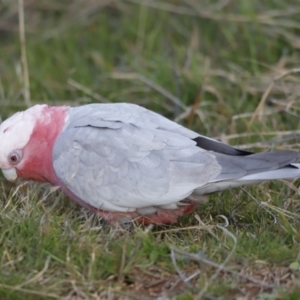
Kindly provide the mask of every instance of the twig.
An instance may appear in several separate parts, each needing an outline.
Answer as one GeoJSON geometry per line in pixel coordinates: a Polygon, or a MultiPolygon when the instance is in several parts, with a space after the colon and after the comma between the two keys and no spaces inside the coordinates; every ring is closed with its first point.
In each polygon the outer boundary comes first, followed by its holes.
{"type": "MultiPolygon", "coordinates": [[[[281,112],[284,110],[281,108],[271,108],[267,110],[269,111],[261,111],[257,113],[257,116],[261,118],[266,116],[270,116],[279,113],[277,112],[281,112]]],[[[234,120],[234,121],[238,119],[247,118],[252,118],[254,114],[254,112],[250,112],[248,113],[243,113],[232,116],[232,120],[234,120]]]]}
{"type": "Polygon", "coordinates": [[[187,257],[190,259],[199,263],[200,262],[213,267],[216,268],[220,269],[220,271],[223,271],[227,273],[233,274],[233,275],[241,278],[241,279],[249,281],[259,285],[260,286],[264,288],[269,288],[271,289],[275,287],[273,284],[269,284],[250,276],[244,275],[239,273],[239,272],[229,269],[224,266],[224,263],[220,265],[204,257],[197,254],[190,253],[179,249],[173,249],[173,252],[175,252],[179,254],[187,257]]]}
{"type": "Polygon", "coordinates": [[[198,107],[203,97],[204,92],[204,88],[207,78],[208,71],[210,66],[210,62],[207,58],[205,61],[204,68],[204,75],[197,94],[196,95],[194,102],[191,107],[190,112],[187,118],[187,122],[189,126],[190,126],[193,120],[193,118],[198,107]]]}
{"type": "Polygon", "coordinates": [[[236,249],[237,245],[237,239],[230,231],[223,227],[219,225],[217,225],[215,226],[223,230],[225,234],[229,236],[233,239],[234,243],[234,245],[232,249],[224,261],[218,267],[216,271],[206,283],[202,289],[194,299],[197,300],[203,299],[202,298],[207,290],[207,289],[212,282],[216,279],[219,274],[225,267],[225,266],[229,261],[232,257],[236,249]]]}
{"type": "MultiPolygon", "coordinates": [[[[253,17],[239,14],[231,14],[217,13],[213,11],[203,10],[203,7],[197,6],[191,8],[184,6],[174,5],[166,2],[149,0],[143,4],[156,9],[167,11],[173,13],[186,15],[191,16],[196,16],[200,17],[204,19],[211,19],[211,20],[224,22],[225,21],[229,22],[244,23],[253,23],[253,17]]],[[[299,29],[300,25],[298,22],[276,19],[272,15],[262,14],[257,14],[255,20],[257,23],[267,25],[288,28],[292,28],[299,29]]],[[[128,2],[136,4],[140,4],[140,0],[125,0],[128,2]]],[[[279,16],[279,11],[277,11],[277,16],[279,16]]],[[[282,15],[286,14],[282,10],[282,15]]]]}
{"type": "Polygon", "coordinates": [[[274,143],[270,142],[259,142],[255,143],[246,144],[238,145],[234,145],[232,146],[241,150],[245,150],[255,148],[270,149],[270,146],[274,143]]]}
{"type": "Polygon", "coordinates": [[[254,283],[257,284],[262,287],[267,288],[273,288],[276,286],[260,281],[262,280],[258,280],[253,277],[241,274],[239,272],[226,268],[223,264],[223,266],[216,263],[210,260],[205,258],[202,255],[201,257],[197,254],[190,253],[182,250],[177,249],[173,249],[173,251],[177,252],[178,254],[186,256],[192,260],[197,262],[201,262],[213,267],[217,268],[221,267],[221,271],[223,271],[234,275],[243,279],[254,283]]]}
{"type": "MultiPolygon", "coordinates": [[[[2,210],[3,211],[4,211],[9,207],[11,202],[12,202],[12,199],[16,196],[19,191],[23,186],[27,185],[27,182],[23,182],[20,184],[15,188],[14,188],[13,192],[14,191],[13,193],[9,198],[5,206],[2,210]]],[[[13,210],[17,209],[16,208],[16,206],[13,206],[13,210]]]]}
{"type": "Polygon", "coordinates": [[[12,286],[0,283],[0,288],[7,289],[13,291],[24,292],[22,293],[37,295],[43,297],[50,297],[56,299],[61,299],[61,296],[59,296],[55,294],[38,291],[36,291],[28,289],[20,288],[17,286],[12,286]]]}
{"type": "Polygon", "coordinates": [[[274,224],[278,224],[276,223],[278,222],[276,216],[269,210],[263,205],[253,196],[245,189],[242,187],[239,188],[244,191],[258,206],[260,208],[262,208],[273,217],[274,221],[274,224]]]}
{"type": "MultiPolygon", "coordinates": [[[[212,229],[214,228],[210,227],[207,227],[207,230],[209,233],[210,234],[219,242],[221,243],[220,240],[217,235],[213,233],[212,229]]],[[[197,221],[198,221],[200,225],[198,226],[205,226],[205,223],[203,222],[198,214],[195,214],[194,216],[197,221]]],[[[214,227],[215,229],[215,226],[214,227]]]]}
{"type": "Polygon", "coordinates": [[[126,252],[127,246],[126,242],[125,242],[122,247],[122,251],[121,262],[119,269],[118,276],[118,282],[121,283],[123,282],[124,274],[124,270],[126,262],[126,252]]]}
{"type": "Polygon", "coordinates": [[[169,233],[182,231],[198,229],[196,230],[202,230],[200,229],[206,230],[215,228],[215,225],[200,225],[198,226],[192,226],[179,228],[165,229],[167,230],[154,231],[153,234],[169,233]]]}
{"type": "Polygon", "coordinates": [[[24,4],[23,0],[18,0],[19,16],[19,30],[20,42],[21,50],[22,70],[23,75],[24,91],[24,96],[25,104],[29,107],[31,106],[30,93],[30,85],[28,67],[27,59],[26,46],[25,32],[24,11],[24,4]]]}
{"type": "Polygon", "coordinates": [[[44,266],[43,269],[34,276],[28,280],[16,286],[17,288],[21,288],[25,285],[29,285],[28,284],[38,280],[47,270],[48,269],[51,258],[49,255],[47,258],[44,266]]]}
{"type": "Polygon", "coordinates": [[[297,213],[293,213],[289,211],[276,206],[266,202],[261,202],[261,205],[264,206],[265,206],[271,209],[280,214],[282,214],[286,217],[292,219],[299,219],[299,214],[297,213]]]}
{"type": "Polygon", "coordinates": [[[182,103],[181,100],[172,94],[167,90],[161,86],[151,80],[140,74],[136,73],[125,73],[115,72],[110,76],[115,79],[132,80],[136,79],[144,83],[160,93],[167,98],[180,107],[185,110],[187,109],[187,106],[182,103]]]}
{"type": "Polygon", "coordinates": [[[177,273],[182,281],[190,288],[194,287],[188,282],[188,281],[186,277],[181,271],[177,265],[175,253],[174,251],[176,251],[175,249],[171,249],[171,254],[170,254],[173,265],[177,273]]]}
{"type": "Polygon", "coordinates": [[[263,109],[266,101],[271,91],[275,85],[276,82],[291,74],[298,73],[300,73],[300,68],[294,68],[282,73],[274,78],[264,93],[259,104],[255,110],[253,115],[250,121],[250,126],[251,126],[258,115],[261,116],[263,115],[263,109]]]}
{"type": "MultiPolygon", "coordinates": [[[[183,6],[179,6],[175,5],[165,2],[159,2],[148,0],[146,3],[146,0],[143,4],[148,6],[152,8],[158,9],[174,13],[192,16],[196,16],[200,15],[196,11],[189,8],[183,6]]],[[[126,1],[135,4],[140,4],[140,0],[128,0],[126,1]]]]}
{"type": "MultiPolygon", "coordinates": [[[[300,195],[300,189],[296,187],[292,184],[293,183],[286,180],[280,180],[283,182],[291,189],[297,193],[297,195],[300,195]]],[[[294,214],[299,217],[300,217],[299,214],[294,214]]]]}
{"type": "MultiPolygon", "coordinates": [[[[278,136],[293,136],[300,135],[300,130],[291,130],[287,131],[271,131],[253,132],[242,133],[226,135],[225,136],[227,140],[240,138],[244,137],[257,136],[263,136],[267,135],[278,136]]],[[[214,139],[219,139],[219,137],[214,137],[214,139]]]]}
{"type": "Polygon", "coordinates": [[[144,4],[145,0],[141,0],[139,16],[138,21],[138,28],[136,44],[140,52],[143,49],[144,45],[145,36],[145,32],[147,17],[147,11],[148,7],[145,5],[144,4]]]}
{"type": "Polygon", "coordinates": [[[222,263],[223,264],[218,264],[208,259],[201,255],[197,254],[190,253],[179,249],[171,249],[171,259],[175,269],[178,274],[180,278],[184,283],[190,287],[192,287],[188,281],[201,273],[202,272],[198,271],[194,274],[188,277],[183,274],[177,265],[176,260],[176,253],[182,255],[186,256],[192,260],[199,262],[204,263],[210,266],[217,268],[217,270],[194,299],[202,299],[209,286],[217,277],[221,271],[227,272],[245,280],[252,282],[264,288],[268,288],[272,289],[276,286],[266,283],[253,277],[241,274],[233,270],[226,268],[225,266],[229,261],[233,255],[236,250],[237,244],[237,238],[232,233],[222,226],[216,224],[216,227],[221,229],[224,233],[232,238],[234,242],[234,245],[230,252],[226,258],[222,263]]]}
{"type": "Polygon", "coordinates": [[[110,102],[109,100],[102,96],[94,92],[90,89],[84,86],[78,82],[72,79],[68,79],[68,84],[79,90],[80,90],[89,96],[90,96],[99,101],[99,102],[103,102],[105,103],[110,102]]]}

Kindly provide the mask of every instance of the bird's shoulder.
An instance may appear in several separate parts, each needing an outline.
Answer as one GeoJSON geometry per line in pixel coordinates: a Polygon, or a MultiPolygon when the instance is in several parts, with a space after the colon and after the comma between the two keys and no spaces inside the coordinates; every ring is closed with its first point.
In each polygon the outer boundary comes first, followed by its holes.
{"type": "Polygon", "coordinates": [[[108,103],[106,104],[90,104],[82,106],[69,108],[67,120],[65,127],[65,129],[75,127],[90,126],[112,128],[119,128],[125,124],[130,124],[139,128],[154,129],[158,129],[179,134],[191,139],[195,138],[200,135],[172,121],[157,113],[135,104],[127,103],[108,103]]]}

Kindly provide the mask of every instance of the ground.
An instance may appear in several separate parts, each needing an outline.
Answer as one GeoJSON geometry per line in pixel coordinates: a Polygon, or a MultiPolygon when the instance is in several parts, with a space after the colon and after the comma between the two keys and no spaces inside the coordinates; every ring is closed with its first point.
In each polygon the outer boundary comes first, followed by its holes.
{"type": "MultiPolygon", "coordinates": [[[[274,149],[293,149],[299,152],[300,66],[300,8],[299,1],[238,1],[148,0],[140,1],[80,0],[52,1],[26,0],[4,1],[0,1],[0,36],[1,40],[0,81],[0,112],[3,120],[15,112],[37,103],[78,105],[95,102],[130,102],[145,106],[202,134],[210,136],[240,148],[255,151],[268,151],[274,149]]],[[[300,223],[299,180],[263,183],[255,186],[231,190],[211,195],[208,202],[173,225],[150,227],[133,224],[127,227],[109,226],[97,217],[83,210],[58,191],[46,185],[30,183],[8,183],[1,177],[0,226],[0,299],[7,299],[237,299],[300,299],[300,223]]]]}

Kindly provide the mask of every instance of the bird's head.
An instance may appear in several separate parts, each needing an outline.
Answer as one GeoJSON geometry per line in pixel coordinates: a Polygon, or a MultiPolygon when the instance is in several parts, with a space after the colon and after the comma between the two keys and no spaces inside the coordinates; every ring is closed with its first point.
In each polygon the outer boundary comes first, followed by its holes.
{"type": "Polygon", "coordinates": [[[8,180],[12,181],[18,178],[17,170],[22,168],[24,161],[26,161],[26,154],[24,151],[24,149],[29,142],[31,138],[33,132],[35,128],[39,117],[47,105],[36,105],[31,108],[23,112],[19,112],[15,114],[3,122],[0,126],[0,167],[4,175],[8,180]]]}

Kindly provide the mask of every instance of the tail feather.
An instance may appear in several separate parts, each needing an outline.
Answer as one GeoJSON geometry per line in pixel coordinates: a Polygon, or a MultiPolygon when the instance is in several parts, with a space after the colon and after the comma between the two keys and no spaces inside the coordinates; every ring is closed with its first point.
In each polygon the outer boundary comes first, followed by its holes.
{"type": "Polygon", "coordinates": [[[235,187],[258,183],[264,181],[300,178],[300,164],[293,162],[299,160],[299,153],[292,151],[275,151],[273,152],[261,153],[249,155],[242,157],[226,156],[217,154],[216,157],[222,168],[220,175],[206,185],[198,188],[193,192],[196,194],[203,195],[235,187]]]}
{"type": "Polygon", "coordinates": [[[293,163],[294,163],[300,159],[300,156],[298,152],[286,150],[281,150],[283,151],[265,152],[243,156],[231,156],[218,153],[214,154],[218,162],[221,167],[221,173],[215,178],[215,182],[226,180],[230,180],[234,179],[237,180],[251,174],[255,175],[264,173],[273,170],[276,172],[280,172],[281,169],[285,167],[289,168],[288,166],[293,163]]]}
{"type": "Polygon", "coordinates": [[[276,170],[272,170],[255,174],[247,175],[235,181],[238,181],[236,182],[259,181],[275,180],[286,179],[294,179],[300,177],[300,164],[291,164],[287,166],[276,170]]]}

